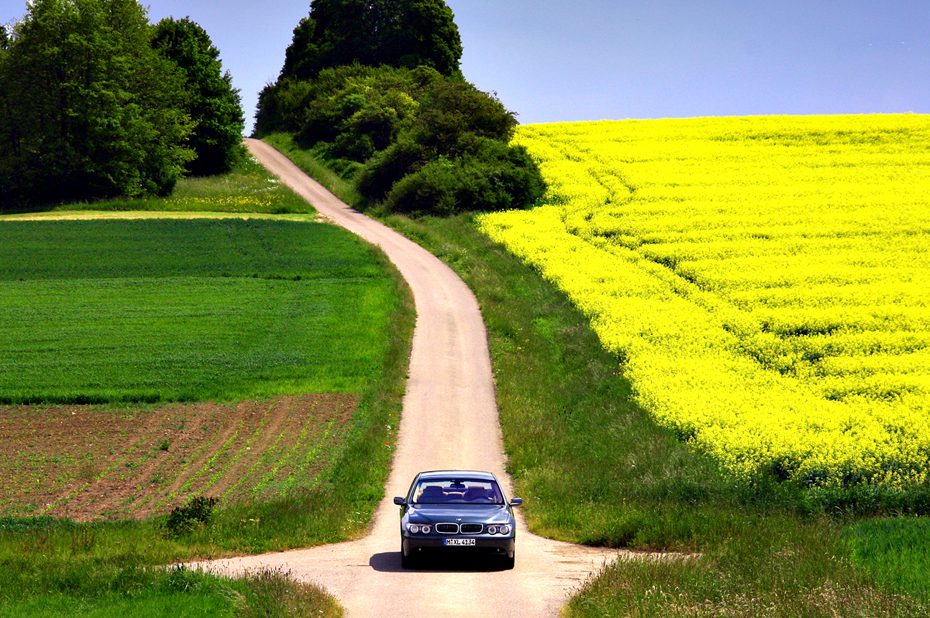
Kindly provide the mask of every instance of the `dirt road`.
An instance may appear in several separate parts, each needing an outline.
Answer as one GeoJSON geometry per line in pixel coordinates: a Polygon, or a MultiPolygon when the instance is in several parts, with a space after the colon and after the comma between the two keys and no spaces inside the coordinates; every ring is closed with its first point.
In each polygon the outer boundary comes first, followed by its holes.
{"type": "Polygon", "coordinates": [[[405,278],[413,291],[417,315],[410,369],[398,441],[392,472],[369,534],[359,541],[296,551],[213,562],[210,568],[234,573],[261,567],[280,567],[290,571],[295,578],[321,584],[344,605],[350,618],[416,615],[452,617],[516,617],[557,616],[570,591],[606,561],[618,558],[618,552],[555,542],[530,534],[518,514],[516,566],[512,571],[498,570],[481,562],[463,565],[441,563],[421,571],[403,571],[400,566],[398,509],[390,499],[404,494],[414,475],[420,470],[458,468],[492,471],[508,486],[485,327],[475,298],[458,276],[439,259],[385,226],[350,209],[267,144],[248,139],[250,151],[287,185],[311,202],[324,216],[383,249],[405,278]]]}

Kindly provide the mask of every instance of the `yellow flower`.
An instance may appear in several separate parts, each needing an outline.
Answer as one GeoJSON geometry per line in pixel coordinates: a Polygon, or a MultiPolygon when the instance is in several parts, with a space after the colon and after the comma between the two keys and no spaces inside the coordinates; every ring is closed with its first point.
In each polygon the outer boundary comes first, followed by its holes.
{"type": "Polygon", "coordinates": [[[930,455],[930,263],[930,121],[926,115],[734,118],[558,124],[520,127],[516,138],[539,162],[550,186],[547,204],[528,212],[493,213],[479,218],[479,228],[559,285],[588,316],[605,347],[621,355],[639,401],[660,423],[676,428],[742,478],[773,470],[804,482],[827,484],[867,482],[898,486],[925,481],[930,455]]]}

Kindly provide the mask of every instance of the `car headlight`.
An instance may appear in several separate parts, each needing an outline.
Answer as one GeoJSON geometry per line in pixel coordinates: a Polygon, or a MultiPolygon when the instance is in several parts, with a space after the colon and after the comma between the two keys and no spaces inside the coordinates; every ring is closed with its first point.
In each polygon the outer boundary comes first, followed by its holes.
{"type": "Polygon", "coordinates": [[[407,524],[407,530],[412,534],[429,534],[431,531],[431,526],[427,524],[407,524]]]}
{"type": "Polygon", "coordinates": [[[489,534],[493,535],[497,534],[506,535],[510,534],[511,530],[511,526],[506,524],[499,525],[492,525],[488,526],[487,530],[489,534]]]}

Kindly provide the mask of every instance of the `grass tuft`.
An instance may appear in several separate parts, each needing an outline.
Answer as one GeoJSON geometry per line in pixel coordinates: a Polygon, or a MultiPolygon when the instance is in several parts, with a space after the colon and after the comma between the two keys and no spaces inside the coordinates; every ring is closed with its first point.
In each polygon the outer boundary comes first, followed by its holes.
{"type": "Polygon", "coordinates": [[[902,594],[913,595],[930,604],[930,520],[911,517],[903,517],[860,522],[847,528],[846,540],[850,548],[853,563],[874,573],[878,579],[902,594]]]}

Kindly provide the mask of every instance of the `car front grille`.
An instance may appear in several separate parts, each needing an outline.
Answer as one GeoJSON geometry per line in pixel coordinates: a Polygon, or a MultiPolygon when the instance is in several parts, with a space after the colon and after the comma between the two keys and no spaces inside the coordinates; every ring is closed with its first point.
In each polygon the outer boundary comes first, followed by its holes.
{"type": "Polygon", "coordinates": [[[481,534],[484,528],[482,524],[478,524],[468,523],[464,524],[450,523],[440,523],[435,525],[435,529],[437,533],[450,535],[461,534],[481,534]]]}

